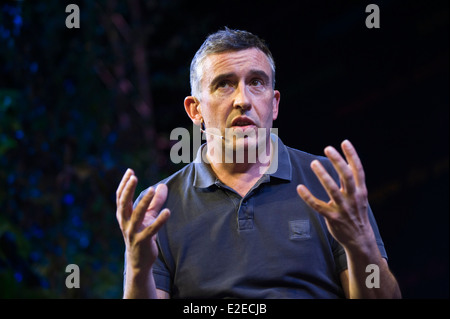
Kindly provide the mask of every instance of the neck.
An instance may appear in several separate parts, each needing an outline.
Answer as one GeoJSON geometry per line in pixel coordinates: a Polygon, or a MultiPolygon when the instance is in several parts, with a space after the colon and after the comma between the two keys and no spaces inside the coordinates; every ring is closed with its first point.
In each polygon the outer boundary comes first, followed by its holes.
{"type": "MultiPolygon", "coordinates": [[[[230,187],[244,197],[247,193],[267,170],[269,168],[273,154],[273,147],[270,147],[271,143],[269,138],[266,148],[262,150],[257,150],[256,155],[249,154],[248,149],[241,151],[242,154],[234,150],[227,155],[223,152],[220,154],[215,153],[213,147],[209,148],[206,155],[209,162],[214,172],[221,182],[230,187]],[[266,149],[270,149],[270,155],[265,154],[266,149]]],[[[221,149],[223,150],[223,144],[221,149]]]]}

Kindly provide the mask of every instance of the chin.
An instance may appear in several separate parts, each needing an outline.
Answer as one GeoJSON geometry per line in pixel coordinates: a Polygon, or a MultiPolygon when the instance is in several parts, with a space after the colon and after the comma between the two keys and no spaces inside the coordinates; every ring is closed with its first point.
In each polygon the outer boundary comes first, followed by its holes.
{"type": "Polygon", "coordinates": [[[225,143],[225,154],[226,162],[231,163],[254,163],[256,162],[258,146],[258,140],[255,135],[254,137],[238,137],[232,140],[225,143]]]}

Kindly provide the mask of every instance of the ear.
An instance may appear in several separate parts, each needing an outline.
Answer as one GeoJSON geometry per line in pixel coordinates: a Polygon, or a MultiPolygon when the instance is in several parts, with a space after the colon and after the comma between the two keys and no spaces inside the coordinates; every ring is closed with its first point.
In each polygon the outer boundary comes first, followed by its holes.
{"type": "Polygon", "coordinates": [[[274,90],[273,105],[273,120],[276,120],[278,116],[279,107],[280,97],[280,92],[278,90],[274,90]]]}
{"type": "Polygon", "coordinates": [[[187,96],[184,101],[184,103],[185,109],[188,115],[195,125],[200,126],[202,117],[200,106],[200,101],[196,98],[193,96],[187,96]]]}

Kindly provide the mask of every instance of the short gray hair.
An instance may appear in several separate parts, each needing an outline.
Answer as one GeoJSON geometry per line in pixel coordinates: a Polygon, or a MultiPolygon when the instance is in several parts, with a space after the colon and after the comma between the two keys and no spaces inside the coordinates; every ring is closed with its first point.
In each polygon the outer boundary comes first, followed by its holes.
{"type": "Polygon", "coordinates": [[[268,47],[262,39],[255,35],[247,31],[229,29],[226,26],[225,29],[209,35],[205,41],[196,53],[191,63],[190,70],[191,95],[200,98],[200,94],[201,88],[200,84],[201,80],[201,74],[199,74],[199,68],[204,59],[211,54],[221,53],[229,51],[238,51],[252,48],[256,48],[265,53],[269,61],[272,71],[272,86],[275,87],[275,63],[272,55],[268,47]]]}

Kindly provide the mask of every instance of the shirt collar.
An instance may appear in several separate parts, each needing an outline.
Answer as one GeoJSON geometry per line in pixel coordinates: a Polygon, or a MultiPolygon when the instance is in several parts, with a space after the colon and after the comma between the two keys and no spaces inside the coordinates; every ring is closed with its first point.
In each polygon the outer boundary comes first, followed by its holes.
{"type": "MultiPolygon", "coordinates": [[[[288,149],[277,135],[271,134],[272,140],[276,146],[277,150],[278,158],[272,162],[267,175],[276,178],[291,181],[292,177],[292,167],[288,149]]],[[[196,159],[194,160],[195,170],[195,177],[193,182],[193,186],[199,188],[207,188],[217,183],[217,179],[209,164],[204,161],[202,155],[203,150],[206,151],[206,142],[198,149],[196,159]]]]}
{"type": "Polygon", "coordinates": [[[212,170],[211,166],[203,160],[202,154],[203,150],[206,152],[206,143],[203,143],[197,152],[197,155],[194,161],[195,173],[195,177],[193,183],[193,187],[203,188],[207,188],[212,185],[216,183],[217,178],[212,170]]]}
{"type": "Polygon", "coordinates": [[[277,146],[277,151],[278,157],[276,161],[272,161],[269,171],[274,171],[268,176],[274,177],[285,180],[290,181],[292,180],[292,167],[290,158],[289,153],[287,148],[278,136],[274,134],[271,134],[271,137],[277,146]]]}

